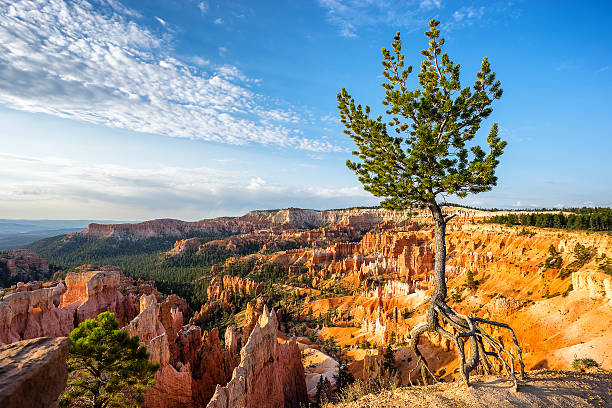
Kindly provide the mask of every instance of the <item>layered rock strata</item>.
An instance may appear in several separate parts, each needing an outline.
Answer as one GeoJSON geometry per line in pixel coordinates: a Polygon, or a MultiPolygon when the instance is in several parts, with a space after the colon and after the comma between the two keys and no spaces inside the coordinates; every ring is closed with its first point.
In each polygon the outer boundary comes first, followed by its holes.
{"type": "Polygon", "coordinates": [[[57,308],[54,302],[55,296],[54,288],[42,288],[38,290],[17,292],[7,295],[0,301],[0,342],[6,344],[37,337],[50,336],[56,337],[61,336],[67,336],[74,327],[74,315],[72,311],[57,308]]]}
{"type": "Polygon", "coordinates": [[[0,301],[0,343],[6,344],[32,338],[50,336],[67,336],[76,325],[89,318],[95,318],[100,312],[109,311],[115,313],[121,324],[125,325],[138,314],[137,299],[134,295],[121,295],[120,284],[122,277],[121,270],[116,268],[103,267],[99,270],[68,274],[65,283],[61,282],[52,287],[48,287],[36,282],[16,286],[10,294],[4,296],[0,301]]]}
{"type": "Polygon", "coordinates": [[[76,321],[81,322],[87,319],[94,318],[103,311],[113,312],[122,326],[126,324],[139,313],[135,306],[135,300],[124,297],[119,289],[122,274],[120,268],[104,267],[100,270],[78,273],[69,273],[66,277],[65,282],[67,289],[61,299],[60,308],[76,311],[76,321]]]}

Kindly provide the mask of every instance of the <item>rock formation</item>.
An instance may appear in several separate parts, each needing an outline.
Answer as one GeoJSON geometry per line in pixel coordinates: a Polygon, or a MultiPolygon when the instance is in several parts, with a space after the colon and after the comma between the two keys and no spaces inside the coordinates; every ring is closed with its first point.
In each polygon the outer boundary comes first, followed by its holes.
{"type": "Polygon", "coordinates": [[[212,400],[208,403],[207,408],[235,408],[298,407],[301,403],[307,404],[308,400],[303,367],[298,346],[294,340],[281,344],[277,342],[277,332],[278,322],[274,310],[269,312],[265,306],[263,312],[251,334],[246,344],[241,351],[241,363],[235,370],[229,383],[225,386],[218,385],[212,400]]]}
{"type": "Polygon", "coordinates": [[[148,390],[145,396],[145,408],[171,408],[204,406],[210,399],[217,384],[225,385],[231,377],[232,370],[238,363],[238,355],[229,346],[225,348],[221,346],[217,329],[202,333],[199,327],[191,325],[183,325],[183,313],[189,311],[186,302],[181,298],[173,294],[159,305],[154,295],[143,295],[140,299],[140,313],[124,328],[131,336],[138,335],[141,342],[147,345],[151,361],[161,365],[155,376],[156,385],[148,390]]]}
{"type": "Polygon", "coordinates": [[[571,274],[573,289],[587,291],[591,297],[601,297],[605,298],[609,301],[612,301],[612,278],[611,276],[599,271],[578,271],[571,274]]]}
{"type": "Polygon", "coordinates": [[[77,322],[81,322],[90,318],[94,318],[103,311],[113,312],[121,325],[125,325],[138,314],[133,300],[124,297],[119,290],[119,286],[122,274],[120,268],[103,267],[99,270],[77,273],[69,273],[66,277],[65,282],[67,289],[61,299],[60,307],[64,309],[75,310],[77,322]]]}
{"type": "MultiPolygon", "coordinates": [[[[335,225],[342,227],[351,226],[365,232],[382,223],[391,223],[396,225],[414,216],[410,211],[392,211],[379,208],[366,209],[360,208],[321,211],[306,209],[291,208],[282,210],[266,211],[252,211],[240,217],[223,217],[193,222],[188,222],[172,219],[163,219],[147,221],[135,224],[90,224],[86,230],[68,235],[65,239],[69,240],[76,236],[95,239],[102,238],[130,239],[134,240],[157,237],[179,237],[183,239],[196,236],[209,235],[226,235],[247,233],[262,230],[280,228],[285,230],[310,229],[335,225]]],[[[448,207],[446,211],[456,213],[459,217],[476,216],[485,216],[485,212],[462,208],[448,207]]],[[[421,215],[423,211],[416,211],[417,215],[421,215]]]]}
{"type": "MultiPolygon", "coordinates": [[[[119,268],[102,267],[97,270],[80,273],[70,273],[66,278],[65,284],[61,282],[50,288],[46,283],[34,282],[15,286],[10,294],[4,296],[0,301],[0,343],[9,343],[44,336],[67,336],[77,324],[89,318],[95,318],[100,313],[106,311],[114,312],[121,324],[126,324],[138,313],[136,297],[132,295],[122,296],[119,285],[123,277],[119,268]]],[[[145,292],[149,291],[147,285],[143,285],[145,292]]]]}
{"type": "Polygon", "coordinates": [[[207,287],[207,297],[209,301],[219,301],[222,306],[230,305],[234,296],[242,297],[246,295],[250,295],[254,296],[260,293],[263,285],[249,279],[245,279],[235,276],[222,276],[224,277],[214,276],[207,287]]]}
{"type": "Polygon", "coordinates": [[[49,273],[49,264],[47,260],[39,257],[36,253],[30,250],[22,249],[16,249],[4,254],[0,254],[0,283],[4,282],[7,286],[18,281],[25,282],[43,279],[47,277],[49,273]]]}
{"type": "Polygon", "coordinates": [[[66,362],[70,342],[69,338],[53,338],[44,337],[28,340],[20,341],[0,348],[0,408],[24,408],[57,407],[57,399],[65,387],[68,376],[66,362]]]}
{"type": "Polygon", "coordinates": [[[5,296],[0,302],[0,342],[6,344],[42,336],[67,336],[74,327],[74,314],[70,311],[57,308],[54,303],[55,293],[55,288],[41,288],[36,290],[16,292],[5,296]]]}

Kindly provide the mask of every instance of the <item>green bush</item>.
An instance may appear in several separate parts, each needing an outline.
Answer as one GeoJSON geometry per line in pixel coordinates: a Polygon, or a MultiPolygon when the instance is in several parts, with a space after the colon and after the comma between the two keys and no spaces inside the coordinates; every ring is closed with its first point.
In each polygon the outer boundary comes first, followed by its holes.
{"type": "Polygon", "coordinates": [[[594,360],[590,358],[584,358],[580,359],[575,359],[572,363],[572,368],[576,371],[584,372],[589,368],[595,367],[599,367],[599,364],[594,360]]]}

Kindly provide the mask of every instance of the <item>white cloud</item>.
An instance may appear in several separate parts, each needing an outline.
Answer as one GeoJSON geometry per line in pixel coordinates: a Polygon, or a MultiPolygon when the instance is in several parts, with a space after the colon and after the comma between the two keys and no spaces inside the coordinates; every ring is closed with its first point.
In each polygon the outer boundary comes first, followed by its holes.
{"type": "MultiPolygon", "coordinates": [[[[284,116],[293,116],[295,112],[278,115],[279,109],[270,106],[266,99],[248,89],[252,81],[234,67],[220,67],[217,71],[203,72],[180,61],[168,52],[169,44],[133,20],[135,14],[115,1],[102,0],[94,7],[85,2],[54,0],[34,0],[23,2],[0,0],[0,103],[14,109],[47,114],[141,132],[239,145],[253,143],[311,150],[340,150],[329,143],[302,137],[298,130],[288,126],[284,116]]],[[[200,67],[207,65],[202,57],[194,57],[198,63],[200,67]]],[[[227,50],[219,47],[220,54],[227,50]]]]}
{"type": "Polygon", "coordinates": [[[202,67],[210,65],[210,60],[202,58],[203,57],[198,56],[194,56],[189,58],[190,61],[199,66],[202,67]]]}
{"type": "Polygon", "coordinates": [[[214,20],[214,24],[221,25],[219,24],[223,24],[223,19],[221,18],[217,18],[214,20]]]}
{"type": "Polygon", "coordinates": [[[358,29],[362,27],[372,27],[387,24],[397,28],[407,29],[411,31],[423,28],[431,16],[430,10],[434,8],[441,8],[441,0],[424,0],[419,2],[415,0],[401,3],[384,0],[318,0],[320,6],[327,10],[327,20],[338,27],[340,36],[350,38],[359,38],[358,29]]]}
{"type": "Polygon", "coordinates": [[[514,207],[523,207],[524,205],[521,201],[517,201],[513,206],[514,207]]]}
{"type": "Polygon", "coordinates": [[[340,35],[349,38],[359,38],[359,31],[366,28],[374,28],[385,25],[395,30],[399,29],[410,32],[425,29],[429,20],[433,18],[439,19],[442,23],[441,29],[445,32],[478,24],[490,24],[493,20],[498,22],[504,19],[520,17],[520,12],[512,3],[479,1],[477,5],[463,6],[456,10],[452,11],[440,0],[408,0],[400,2],[396,2],[389,0],[318,0],[319,5],[326,10],[326,20],[337,27],[340,35]],[[490,15],[489,19],[484,18],[485,14],[490,15]]]}
{"type": "Polygon", "coordinates": [[[436,8],[440,9],[441,5],[441,0],[422,0],[418,6],[422,9],[430,10],[436,8]]]}
{"type": "Polygon", "coordinates": [[[155,15],[155,19],[163,26],[166,26],[166,21],[161,18],[160,18],[156,16],[155,15]]]}
{"type": "Polygon", "coordinates": [[[245,172],[219,170],[206,167],[191,168],[187,167],[155,166],[144,168],[102,163],[83,163],[73,160],[42,157],[25,159],[4,154],[9,165],[0,167],[0,213],[8,217],[25,216],[29,214],[49,214],[53,210],[54,216],[61,218],[90,217],[93,213],[98,218],[125,219],[138,219],[160,217],[175,217],[198,218],[221,215],[238,215],[257,208],[276,208],[293,206],[323,208],[336,208],[340,206],[371,204],[377,201],[359,187],[330,188],[281,185],[245,172]]]}
{"type": "Polygon", "coordinates": [[[443,24],[443,29],[448,31],[459,28],[472,26],[476,22],[482,19],[485,14],[486,10],[484,6],[479,7],[465,6],[459,9],[454,11],[452,15],[454,21],[446,22],[448,23],[443,24]]]}
{"type": "Polygon", "coordinates": [[[453,18],[458,22],[466,20],[470,20],[480,18],[484,15],[485,9],[484,7],[474,8],[476,7],[463,7],[453,13],[453,18]]]}
{"type": "Polygon", "coordinates": [[[203,1],[202,1],[197,4],[199,5],[197,5],[200,10],[203,16],[208,10],[208,4],[203,1]]]}

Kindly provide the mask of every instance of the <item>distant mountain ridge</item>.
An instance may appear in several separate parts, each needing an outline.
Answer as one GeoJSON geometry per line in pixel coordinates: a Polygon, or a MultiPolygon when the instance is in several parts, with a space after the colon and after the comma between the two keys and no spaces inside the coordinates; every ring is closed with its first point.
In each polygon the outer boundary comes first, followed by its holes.
{"type": "MultiPolygon", "coordinates": [[[[268,228],[278,228],[290,230],[297,229],[308,229],[324,227],[333,224],[351,224],[363,229],[370,229],[382,222],[400,223],[415,215],[421,216],[428,215],[421,210],[409,211],[396,211],[379,208],[354,208],[327,210],[320,210],[293,208],[274,210],[255,210],[238,217],[221,217],[190,222],[173,219],[159,219],[135,223],[110,224],[92,223],[85,230],[71,234],[65,238],[70,239],[77,236],[96,239],[103,238],[110,238],[135,240],[151,238],[170,237],[183,237],[203,235],[227,235],[245,233],[268,228]]],[[[456,213],[463,216],[488,216],[489,214],[483,211],[458,207],[447,207],[446,211],[456,213]]]]}
{"type": "MultiPolygon", "coordinates": [[[[0,219],[0,251],[5,251],[19,248],[44,238],[60,235],[68,234],[80,231],[86,228],[88,224],[92,223],[92,220],[55,220],[7,219],[0,219]]],[[[122,223],[123,221],[102,220],[96,222],[109,223],[122,223]]]]}
{"type": "Polygon", "coordinates": [[[279,210],[256,210],[239,217],[222,217],[191,222],[172,219],[161,219],[132,224],[109,224],[91,223],[86,230],[69,235],[67,240],[77,235],[88,238],[111,238],[136,240],[149,238],[168,237],[181,237],[191,235],[213,235],[246,233],[261,229],[278,228],[290,230],[318,228],[337,223],[357,223],[372,227],[383,221],[401,221],[411,216],[407,210],[398,212],[381,209],[363,209],[329,210],[320,211],[316,210],[291,208],[279,210]]]}

